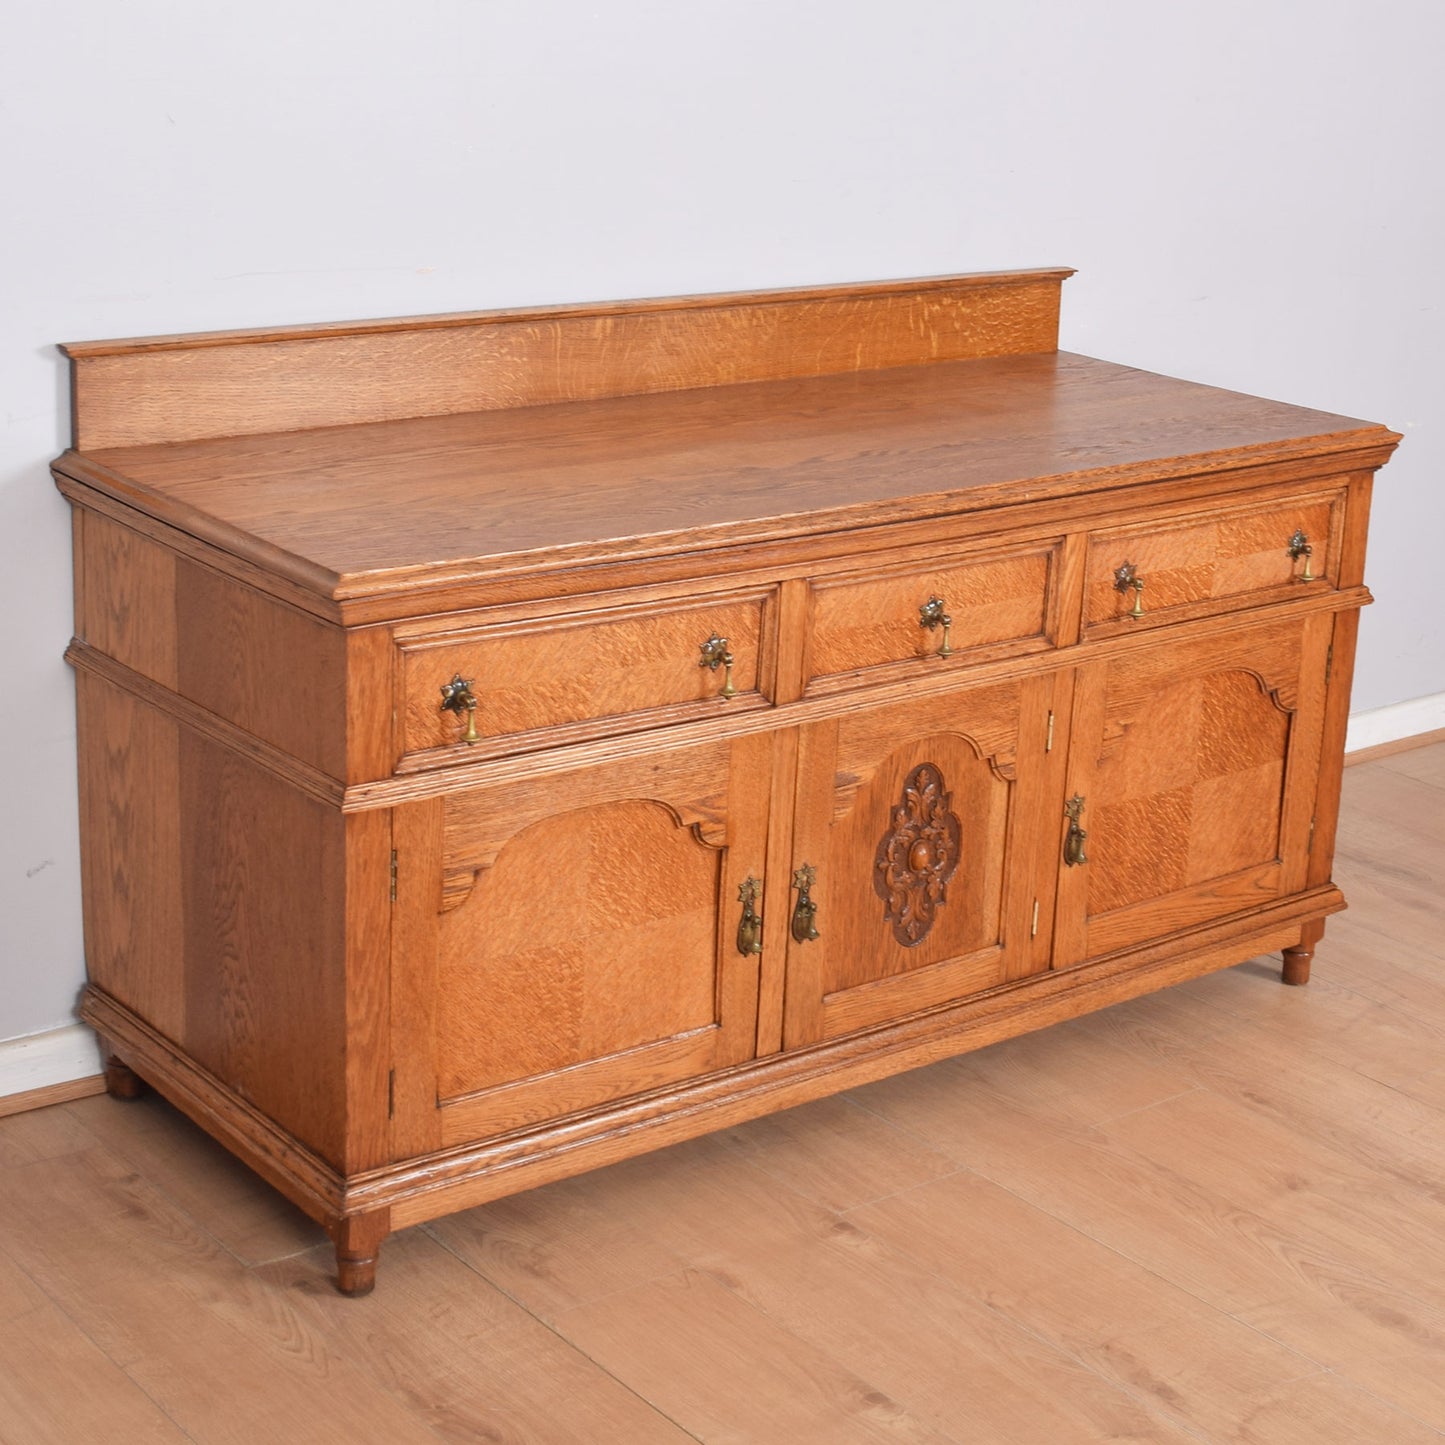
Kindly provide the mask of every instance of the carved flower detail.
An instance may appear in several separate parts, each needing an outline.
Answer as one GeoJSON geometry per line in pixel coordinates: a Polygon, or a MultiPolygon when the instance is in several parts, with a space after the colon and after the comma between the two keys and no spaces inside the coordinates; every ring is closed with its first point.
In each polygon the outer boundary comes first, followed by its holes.
{"type": "Polygon", "coordinates": [[[891,810],[890,827],[878,845],[873,878],[875,891],[885,903],[884,920],[892,924],[895,938],[904,947],[914,947],[926,937],[946,899],[947,885],[957,869],[960,852],[960,821],[951,809],[951,798],[938,767],[925,762],[912,770],[904,783],[901,801],[891,810]]]}

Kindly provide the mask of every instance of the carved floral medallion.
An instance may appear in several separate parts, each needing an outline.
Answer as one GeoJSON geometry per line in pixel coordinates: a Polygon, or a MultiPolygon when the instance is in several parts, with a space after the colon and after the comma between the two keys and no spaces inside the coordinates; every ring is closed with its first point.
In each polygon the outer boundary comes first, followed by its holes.
{"type": "Polygon", "coordinates": [[[875,891],[885,903],[884,920],[891,923],[896,940],[904,947],[915,947],[926,937],[946,899],[947,885],[957,869],[960,853],[960,821],[951,808],[951,798],[937,765],[924,763],[913,769],[904,782],[901,800],[891,811],[889,831],[882,838],[877,849],[873,879],[875,891]]]}

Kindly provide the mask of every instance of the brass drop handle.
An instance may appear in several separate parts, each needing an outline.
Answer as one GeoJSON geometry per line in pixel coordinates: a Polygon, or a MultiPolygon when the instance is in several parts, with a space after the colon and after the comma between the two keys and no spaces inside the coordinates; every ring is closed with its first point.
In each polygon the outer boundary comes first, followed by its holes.
{"type": "Polygon", "coordinates": [[[1065,813],[1069,820],[1069,824],[1064,841],[1063,858],[1066,865],[1071,867],[1089,862],[1083,848],[1088,835],[1080,823],[1080,818],[1085,806],[1085,798],[1081,795],[1076,794],[1065,804],[1065,813]]]}
{"type": "Polygon", "coordinates": [[[458,672],[451,681],[440,688],[442,699],[440,710],[453,712],[465,717],[466,727],[461,740],[468,744],[474,744],[481,740],[476,728],[476,713],[478,702],[472,690],[473,679],[463,679],[458,672]]]}
{"type": "Polygon", "coordinates": [[[1304,568],[1296,579],[1301,582],[1310,582],[1316,579],[1312,571],[1312,547],[1303,529],[1297,529],[1291,537],[1287,546],[1287,552],[1292,561],[1297,561],[1302,555],[1304,559],[1304,568]]]}
{"type": "Polygon", "coordinates": [[[942,642],[935,655],[941,658],[948,658],[952,653],[950,642],[951,616],[946,613],[946,601],[936,596],[930,596],[929,600],[919,607],[920,626],[925,630],[932,631],[942,628],[942,642]]]}
{"type": "Polygon", "coordinates": [[[1142,594],[1144,587],[1144,579],[1139,575],[1135,565],[1126,561],[1114,572],[1114,586],[1116,591],[1126,596],[1131,589],[1134,594],[1133,606],[1126,615],[1134,619],[1144,616],[1142,594]]]}
{"type": "Polygon", "coordinates": [[[762,921],[756,907],[761,894],[761,884],[750,874],[739,888],[739,900],[743,906],[737,934],[737,949],[743,957],[762,954],[762,921]]]}
{"type": "Polygon", "coordinates": [[[794,939],[800,943],[817,940],[820,936],[815,923],[818,905],[811,897],[811,888],[816,881],[816,869],[805,862],[793,875],[793,887],[798,890],[798,897],[791,921],[791,932],[794,939]]]}
{"type": "Polygon", "coordinates": [[[730,699],[736,695],[736,690],[733,684],[733,668],[735,659],[730,650],[729,640],[714,633],[700,647],[702,656],[698,665],[714,672],[721,666],[724,670],[724,684],[718,695],[725,700],[730,699]]]}

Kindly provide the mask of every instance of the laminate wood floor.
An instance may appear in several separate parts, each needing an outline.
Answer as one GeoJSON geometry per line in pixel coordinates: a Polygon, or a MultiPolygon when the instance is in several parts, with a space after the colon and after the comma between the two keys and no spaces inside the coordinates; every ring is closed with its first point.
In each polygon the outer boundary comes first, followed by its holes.
{"type": "Polygon", "coordinates": [[[0,1440],[9,1445],[194,1441],[196,1445],[408,1445],[412,1442],[621,1445],[703,1442],[1054,1445],[1089,1442],[1407,1445],[1445,1437],[1445,742],[1348,769],[1337,873],[1354,907],[1329,923],[1308,989],[1282,988],[1275,959],[1254,962],[1063,1026],[398,1235],[385,1245],[376,1294],[348,1302],[330,1287],[331,1251],[318,1230],[154,1095],[132,1104],[92,1097],[0,1120],[0,1440]]]}

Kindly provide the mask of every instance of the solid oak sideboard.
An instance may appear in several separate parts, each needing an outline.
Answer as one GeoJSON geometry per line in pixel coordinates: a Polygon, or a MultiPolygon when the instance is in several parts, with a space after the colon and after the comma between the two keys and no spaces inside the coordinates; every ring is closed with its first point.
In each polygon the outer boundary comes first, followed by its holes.
{"type": "Polygon", "coordinates": [[[1285,982],[1304,983],[1325,916],[1344,906],[1331,865],[1372,476],[1399,440],[1388,429],[1057,352],[1060,269],[850,286],[72,345],[75,439],[54,472],[74,508],[77,676],[88,986],[81,1011],[105,1042],[112,1093],[150,1083],[331,1231],[343,1291],[365,1292],[388,1232],[1281,950],[1285,982]]]}

